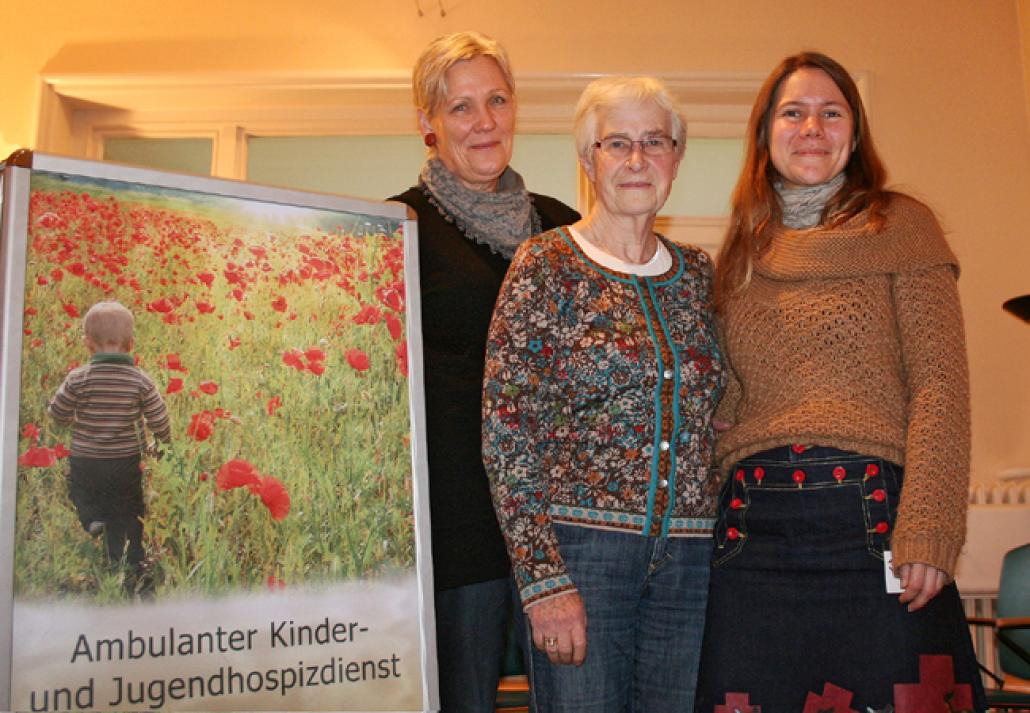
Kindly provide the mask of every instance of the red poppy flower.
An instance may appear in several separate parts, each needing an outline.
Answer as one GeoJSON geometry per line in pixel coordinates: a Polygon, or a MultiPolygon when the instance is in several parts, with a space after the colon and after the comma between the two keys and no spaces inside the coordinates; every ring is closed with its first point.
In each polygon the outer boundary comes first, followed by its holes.
{"type": "Polygon", "coordinates": [[[64,312],[73,318],[77,318],[81,315],[78,309],[75,305],[69,303],[65,303],[61,305],[64,311],[64,312]]]}
{"type": "Polygon", "coordinates": [[[204,411],[192,415],[190,424],[187,428],[187,435],[199,442],[207,440],[213,434],[214,416],[210,411],[204,411]]]}
{"type": "Polygon", "coordinates": [[[169,381],[166,390],[166,394],[170,394],[177,393],[182,391],[184,385],[182,379],[177,377],[173,377],[169,379],[169,381]]]}
{"type": "Polygon", "coordinates": [[[38,314],[38,310],[31,306],[24,308],[24,314],[27,316],[34,316],[38,314]]]}
{"type": "Polygon", "coordinates": [[[203,381],[198,385],[198,389],[202,392],[206,394],[211,395],[216,394],[219,388],[215,382],[211,381],[203,381]]]}
{"type": "Polygon", "coordinates": [[[198,477],[201,482],[206,482],[209,478],[209,473],[205,471],[202,471],[199,475],[198,477]]]}
{"type": "Polygon", "coordinates": [[[381,318],[381,312],[377,307],[370,305],[365,305],[353,318],[353,322],[357,324],[375,324],[379,322],[381,318]]]}
{"type": "Polygon", "coordinates": [[[282,358],[283,363],[298,370],[303,371],[305,367],[303,360],[303,353],[298,349],[291,349],[283,353],[282,358]]]}
{"type": "Polygon", "coordinates": [[[60,268],[55,268],[51,270],[50,275],[51,279],[56,282],[59,282],[63,280],[63,272],[60,268]]]}
{"type": "Polygon", "coordinates": [[[249,321],[254,319],[255,317],[254,313],[251,312],[247,310],[243,310],[243,317],[249,321]]]}
{"type": "Polygon", "coordinates": [[[394,285],[387,287],[385,286],[376,288],[375,292],[377,297],[381,303],[395,311],[400,312],[404,310],[403,284],[399,282],[394,285]]]}
{"type": "Polygon", "coordinates": [[[282,403],[280,396],[274,396],[269,399],[266,405],[266,410],[268,415],[271,416],[281,407],[282,403]]]}
{"type": "Polygon", "coordinates": [[[310,361],[307,367],[308,371],[317,376],[319,376],[323,374],[325,370],[325,366],[323,362],[319,361],[310,361]]]}
{"type": "Polygon", "coordinates": [[[385,316],[385,320],[387,327],[392,339],[397,340],[402,336],[402,323],[397,317],[389,313],[385,316]]]}
{"type": "Polygon", "coordinates": [[[28,438],[34,442],[38,441],[40,434],[38,427],[31,422],[24,425],[21,431],[21,436],[24,438],[28,438]]]}
{"type": "Polygon", "coordinates": [[[83,276],[85,273],[85,266],[80,262],[76,262],[66,266],[68,271],[72,274],[76,276],[83,276]]]}
{"type": "Polygon", "coordinates": [[[271,590],[280,589],[285,589],[286,584],[283,580],[279,579],[274,575],[270,573],[266,580],[266,586],[271,590]]]}
{"type": "Polygon", "coordinates": [[[248,489],[254,494],[259,496],[274,520],[279,521],[285,518],[289,512],[291,503],[289,495],[282,483],[273,476],[263,476],[258,484],[248,485],[248,489]]]}
{"type": "Polygon", "coordinates": [[[216,475],[216,483],[219,490],[228,490],[244,486],[253,487],[260,485],[261,480],[260,475],[254,466],[244,459],[233,459],[224,464],[218,471],[216,475]]]}
{"type": "Polygon", "coordinates": [[[215,311],[214,305],[208,302],[204,301],[196,301],[195,305],[198,311],[203,314],[207,314],[211,313],[215,311]]]}
{"type": "Polygon", "coordinates": [[[353,348],[347,351],[345,355],[347,360],[351,367],[357,371],[366,371],[370,366],[369,358],[361,349],[353,348]]]}
{"type": "Polygon", "coordinates": [[[311,361],[324,361],[326,357],[325,351],[317,347],[309,347],[305,352],[306,358],[311,361]]]}
{"type": "Polygon", "coordinates": [[[146,308],[148,312],[156,312],[164,314],[170,313],[175,308],[171,301],[167,298],[162,297],[147,304],[146,308]]]}
{"type": "Polygon", "coordinates": [[[215,277],[212,273],[206,272],[202,272],[197,274],[197,279],[202,283],[209,288],[213,285],[213,282],[215,277]]]}
{"type": "Polygon", "coordinates": [[[239,347],[241,343],[241,339],[238,337],[230,335],[228,338],[228,346],[229,350],[233,350],[239,347]]]}
{"type": "Polygon", "coordinates": [[[273,309],[279,312],[284,312],[287,310],[288,306],[286,299],[282,296],[278,296],[272,301],[271,305],[273,309]]]}
{"type": "Polygon", "coordinates": [[[60,224],[60,218],[55,214],[51,212],[47,212],[38,219],[38,224],[43,227],[49,229],[56,227],[60,224]]]}
{"type": "Polygon", "coordinates": [[[63,444],[59,443],[54,446],[52,450],[56,458],[61,459],[65,458],[71,455],[71,452],[63,444]]]}
{"type": "Polygon", "coordinates": [[[56,454],[48,448],[32,446],[18,458],[18,464],[29,467],[49,467],[55,464],[57,460],[56,454]]]}
{"type": "Polygon", "coordinates": [[[395,351],[395,358],[398,369],[404,377],[408,377],[409,372],[408,363],[408,356],[407,354],[406,339],[397,344],[395,351]]]}
{"type": "Polygon", "coordinates": [[[174,353],[170,353],[165,356],[164,362],[167,369],[177,371],[184,373],[188,373],[188,369],[184,367],[178,354],[174,353]]]}
{"type": "Polygon", "coordinates": [[[49,283],[46,277],[42,275],[38,275],[40,276],[37,276],[36,281],[37,285],[43,286],[49,283]]]}

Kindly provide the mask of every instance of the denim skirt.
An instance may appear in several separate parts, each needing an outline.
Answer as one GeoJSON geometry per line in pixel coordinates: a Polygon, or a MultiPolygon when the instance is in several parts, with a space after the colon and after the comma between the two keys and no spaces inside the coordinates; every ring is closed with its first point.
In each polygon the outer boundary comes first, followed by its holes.
{"type": "Polygon", "coordinates": [[[746,458],[733,467],[721,493],[715,532],[707,616],[701,658],[696,711],[708,713],[727,711],[781,713],[808,711],[984,711],[983,691],[958,592],[952,583],[920,610],[911,613],[886,589],[883,553],[888,550],[903,482],[903,469],[892,462],[832,448],[797,446],[778,447],[746,458]]]}

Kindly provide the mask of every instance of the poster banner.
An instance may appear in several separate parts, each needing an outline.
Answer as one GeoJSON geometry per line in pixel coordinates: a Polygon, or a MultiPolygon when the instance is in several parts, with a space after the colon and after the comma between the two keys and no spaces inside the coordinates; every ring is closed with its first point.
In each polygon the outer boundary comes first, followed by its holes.
{"type": "Polygon", "coordinates": [[[2,428],[0,595],[11,625],[0,632],[11,669],[0,708],[22,711],[194,710],[205,711],[430,711],[436,700],[420,371],[415,224],[402,206],[36,155],[4,169],[2,428]],[[128,428],[128,454],[110,445],[128,428]],[[123,340],[127,313],[131,313],[131,344],[123,340]]]}

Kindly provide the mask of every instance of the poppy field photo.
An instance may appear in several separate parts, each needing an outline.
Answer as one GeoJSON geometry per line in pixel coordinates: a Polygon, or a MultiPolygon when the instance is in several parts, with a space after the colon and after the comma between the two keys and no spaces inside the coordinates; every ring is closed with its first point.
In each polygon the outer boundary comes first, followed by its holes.
{"type": "Polygon", "coordinates": [[[173,594],[221,595],[231,591],[279,591],[298,586],[377,577],[415,567],[402,222],[395,220],[98,179],[33,172],[29,199],[18,426],[14,585],[17,599],[73,597],[99,603],[124,601],[122,572],[108,564],[103,543],[83,528],[68,497],[65,479],[72,431],[48,418],[47,405],[68,371],[90,361],[82,336],[82,316],[98,301],[117,300],[135,315],[134,362],[154,380],[171,419],[171,444],[159,444],[143,456],[145,568],[157,599],[173,594]]]}

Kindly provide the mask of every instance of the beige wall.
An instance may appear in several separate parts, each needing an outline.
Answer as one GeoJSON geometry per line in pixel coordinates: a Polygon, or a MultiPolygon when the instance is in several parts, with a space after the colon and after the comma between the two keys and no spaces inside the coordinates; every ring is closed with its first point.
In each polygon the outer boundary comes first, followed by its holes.
{"type": "Polygon", "coordinates": [[[926,200],[939,212],[963,265],[961,284],[973,367],[974,479],[989,482],[1002,470],[1030,465],[1030,329],[999,309],[1004,298],[1030,291],[1030,0],[865,0],[832,0],[810,7],[779,0],[656,0],[643,6],[605,0],[527,0],[515,4],[493,0],[294,0],[288,3],[194,0],[166,3],[5,0],[0,7],[4,39],[0,47],[0,153],[33,142],[39,73],[405,71],[428,39],[448,31],[477,27],[506,43],[519,73],[551,73],[743,71],[764,72],[786,53],[817,47],[868,76],[874,135],[896,183],[926,200]]]}
{"type": "Polygon", "coordinates": [[[1021,44],[1023,64],[1023,75],[1028,123],[1028,131],[1030,131],[1030,0],[1019,0],[1018,10],[1020,25],[1021,44]]]}

